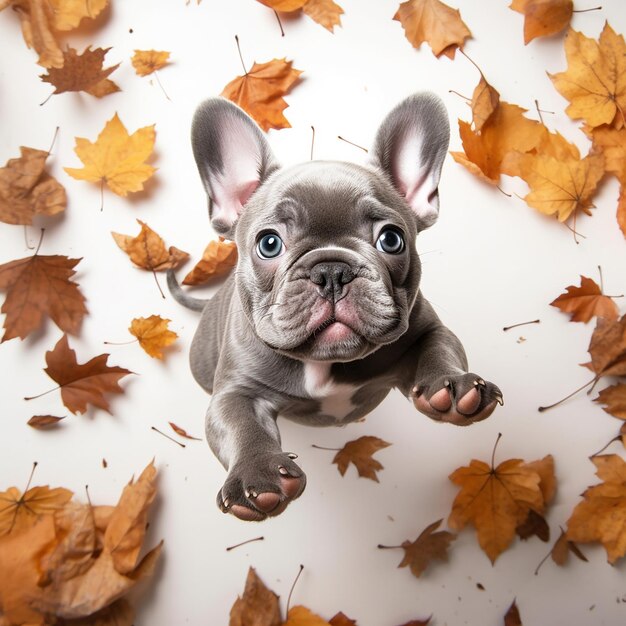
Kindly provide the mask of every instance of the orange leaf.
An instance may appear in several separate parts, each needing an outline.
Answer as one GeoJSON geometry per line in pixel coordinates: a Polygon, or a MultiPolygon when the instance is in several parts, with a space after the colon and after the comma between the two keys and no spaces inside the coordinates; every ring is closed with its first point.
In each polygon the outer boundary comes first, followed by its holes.
{"type": "Polygon", "coordinates": [[[596,327],[592,335],[588,350],[593,361],[587,366],[599,377],[606,376],[626,376],[626,314],[618,322],[601,318],[597,319],[596,327]]]}
{"type": "Polygon", "coordinates": [[[486,80],[482,74],[480,80],[473,93],[471,102],[474,130],[479,131],[483,128],[484,124],[489,120],[499,105],[499,94],[486,80]]]}
{"type": "Polygon", "coordinates": [[[5,332],[1,342],[17,337],[24,338],[42,326],[44,316],[52,319],[59,328],[66,333],[77,334],[86,313],[85,300],[77,284],[70,279],[75,273],[74,268],[82,259],[71,259],[60,255],[44,256],[36,254],[23,259],[11,261],[0,266],[0,288],[8,292],[1,310],[6,316],[4,323],[5,332]]]}
{"type": "Polygon", "coordinates": [[[576,544],[568,539],[565,531],[561,530],[561,534],[555,543],[551,551],[551,558],[557,565],[562,566],[566,564],[569,559],[569,554],[572,553],[580,560],[587,562],[588,560],[576,545],[576,544]]]}
{"type": "Polygon", "coordinates": [[[363,436],[353,441],[347,442],[344,446],[335,456],[332,462],[337,464],[340,475],[344,475],[350,463],[354,464],[360,477],[364,477],[378,482],[378,477],[376,472],[382,470],[383,466],[376,460],[371,457],[376,452],[387,447],[391,444],[373,436],[363,436]]]}
{"type": "Polygon", "coordinates": [[[162,349],[170,345],[177,339],[178,335],[167,328],[168,325],[171,320],[162,318],[156,315],[153,315],[148,318],[137,318],[133,319],[129,328],[129,332],[138,339],[140,345],[148,355],[154,358],[163,359],[163,354],[162,349]]]}
{"type": "Polygon", "coordinates": [[[65,417],[60,417],[49,415],[38,415],[30,418],[27,423],[30,426],[37,429],[46,429],[58,425],[61,420],[65,419],[65,417]]]}
{"type": "Polygon", "coordinates": [[[611,415],[622,420],[626,420],[626,383],[619,383],[611,386],[602,390],[594,401],[606,405],[603,410],[611,415]]]}
{"type": "Polygon", "coordinates": [[[571,321],[588,323],[594,315],[600,317],[614,320],[618,318],[618,308],[611,298],[602,294],[600,287],[591,279],[581,275],[581,287],[571,286],[566,287],[566,293],[562,294],[549,304],[567,313],[571,313],[571,321]]]}
{"type": "Polygon", "coordinates": [[[329,622],[328,622],[305,607],[300,605],[290,608],[287,618],[283,626],[329,626],[329,622]]]}
{"type": "Polygon", "coordinates": [[[170,426],[178,435],[187,439],[194,440],[201,440],[200,438],[192,436],[183,429],[172,422],[168,422],[170,426]]]}
{"type": "Polygon", "coordinates": [[[248,573],[243,596],[237,598],[231,609],[229,626],[279,626],[283,624],[281,617],[279,603],[279,597],[265,586],[252,567],[250,567],[248,573]]]}
{"type": "Polygon", "coordinates": [[[67,203],[65,188],[45,170],[45,163],[49,155],[48,152],[21,146],[20,151],[22,155],[18,158],[10,159],[4,167],[0,168],[0,221],[10,224],[18,224],[31,225],[36,214],[54,215],[65,210],[67,203]]]}
{"type": "Polygon", "coordinates": [[[439,57],[443,54],[453,59],[457,48],[462,48],[465,40],[471,36],[471,32],[461,18],[458,10],[453,9],[439,0],[407,0],[401,4],[393,19],[399,21],[404,28],[406,37],[415,48],[419,48],[425,41],[429,44],[435,56],[439,57]]]}
{"type": "Polygon", "coordinates": [[[102,354],[83,364],[78,364],[75,351],[70,349],[67,337],[65,334],[58,342],[53,350],[46,352],[46,362],[48,366],[44,371],[60,386],[63,404],[73,413],[84,413],[87,409],[87,405],[91,404],[110,412],[108,402],[103,393],[123,394],[123,389],[119,386],[118,381],[131,372],[125,368],[106,365],[109,354],[102,354]]]}
{"type": "Polygon", "coordinates": [[[235,103],[247,112],[260,126],[263,130],[289,128],[290,124],[283,114],[283,110],[288,106],[283,96],[288,93],[302,72],[292,68],[292,62],[285,59],[275,59],[269,62],[259,64],[255,62],[251,70],[244,75],[238,77],[226,85],[221,95],[235,103]]]}
{"type": "Polygon", "coordinates": [[[273,9],[277,11],[286,12],[292,12],[301,9],[309,0],[257,0],[266,6],[273,9]]]}
{"type": "Polygon", "coordinates": [[[169,63],[170,52],[164,51],[148,50],[144,51],[140,50],[135,50],[131,62],[136,72],[140,76],[146,76],[162,68],[169,63]]]}
{"type": "Polygon", "coordinates": [[[621,128],[625,125],[626,93],[626,82],[623,78],[626,74],[626,44],[622,36],[615,33],[606,21],[598,42],[570,28],[565,41],[565,48],[568,64],[567,70],[550,76],[556,88],[570,103],[566,110],[567,114],[573,119],[584,119],[587,124],[594,128],[603,124],[611,124],[616,128],[621,128]]]}
{"type": "Polygon", "coordinates": [[[573,12],[573,0],[513,0],[509,8],[525,15],[524,28],[524,41],[526,45],[536,37],[549,36],[560,32],[569,25],[573,12]]]}
{"type": "Polygon", "coordinates": [[[335,26],[341,26],[341,16],[344,12],[342,8],[332,0],[308,0],[303,7],[303,12],[316,22],[324,27],[332,33],[335,26]]]}
{"type": "Polygon", "coordinates": [[[357,626],[357,622],[347,617],[344,613],[341,611],[328,621],[331,626],[357,626]]]}
{"type": "Polygon", "coordinates": [[[197,285],[209,282],[210,280],[221,277],[229,273],[232,267],[234,267],[237,261],[237,248],[235,243],[219,237],[219,240],[214,240],[210,241],[205,250],[201,259],[187,275],[183,280],[183,284],[188,285],[197,285]]]}

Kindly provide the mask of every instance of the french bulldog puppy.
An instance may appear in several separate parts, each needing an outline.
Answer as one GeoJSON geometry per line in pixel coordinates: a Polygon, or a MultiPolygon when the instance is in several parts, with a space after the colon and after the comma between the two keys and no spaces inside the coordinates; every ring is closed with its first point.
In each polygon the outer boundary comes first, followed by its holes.
{"type": "Polygon", "coordinates": [[[191,370],[198,383],[212,396],[206,417],[206,433],[209,446],[229,473],[216,498],[220,509],[243,520],[260,520],[280,514],[305,488],[306,476],[294,461],[296,454],[283,452],[277,422],[278,415],[309,425],[337,425],[357,420],[375,408],[396,387],[423,413],[436,421],[466,425],[485,419],[503,399],[498,387],[469,371],[464,350],[456,336],[443,325],[419,289],[421,266],[415,244],[418,233],[436,222],[439,210],[438,184],[449,141],[449,122],[443,103],[433,94],[412,95],[392,110],[380,126],[367,166],[331,161],[312,161],[286,168],[279,167],[261,130],[240,108],[222,98],[210,99],[199,105],[192,124],[193,153],[207,194],[210,219],[215,232],[236,241],[239,254],[237,266],[216,295],[208,301],[191,297],[180,288],[172,271],[167,275],[171,292],[182,305],[203,312],[190,351],[191,370]]]}

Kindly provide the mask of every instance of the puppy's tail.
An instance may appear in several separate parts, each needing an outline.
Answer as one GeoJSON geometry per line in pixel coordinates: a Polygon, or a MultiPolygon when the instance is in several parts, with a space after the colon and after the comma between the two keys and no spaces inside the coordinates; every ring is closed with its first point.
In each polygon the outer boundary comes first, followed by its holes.
{"type": "Polygon", "coordinates": [[[200,299],[192,297],[183,291],[177,280],[173,269],[169,269],[167,272],[167,284],[171,294],[177,302],[192,310],[201,312],[204,308],[209,299],[200,299]]]}

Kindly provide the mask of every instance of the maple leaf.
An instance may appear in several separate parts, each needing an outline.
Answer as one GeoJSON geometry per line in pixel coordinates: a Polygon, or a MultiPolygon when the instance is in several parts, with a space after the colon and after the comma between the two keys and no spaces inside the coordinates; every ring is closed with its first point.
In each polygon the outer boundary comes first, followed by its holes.
{"type": "Polygon", "coordinates": [[[166,51],[146,50],[144,51],[135,49],[131,62],[136,72],[140,76],[146,76],[162,68],[169,63],[170,52],[166,51]]]}
{"type": "Polygon", "coordinates": [[[0,265],[0,289],[7,290],[7,295],[0,311],[6,314],[4,325],[5,331],[1,343],[16,337],[24,338],[42,325],[44,316],[50,318],[63,332],[77,335],[86,312],[85,299],[79,289],[79,285],[70,279],[75,273],[74,268],[81,260],[58,255],[46,256],[35,253],[35,255],[0,265]]]}
{"type": "Polygon", "coordinates": [[[257,626],[279,626],[283,624],[281,617],[279,603],[279,597],[265,586],[252,567],[249,567],[243,596],[238,598],[231,608],[229,626],[248,626],[253,624],[257,626]]]}
{"type": "Polygon", "coordinates": [[[626,314],[618,321],[609,320],[602,318],[598,318],[595,329],[592,335],[588,350],[591,356],[591,363],[586,365],[596,374],[596,379],[605,376],[626,376],[626,314]]]}
{"type": "Polygon", "coordinates": [[[52,427],[58,425],[61,420],[65,419],[65,417],[61,417],[49,415],[38,415],[30,418],[27,423],[30,426],[37,429],[44,429],[52,427]]]}
{"type": "Polygon", "coordinates": [[[459,120],[459,130],[462,141],[464,152],[451,152],[452,157],[480,179],[493,185],[497,185],[500,179],[500,173],[509,173],[502,169],[503,162],[507,154],[514,152],[525,153],[535,149],[544,140],[547,130],[542,124],[524,117],[525,109],[505,102],[501,102],[481,128],[480,132],[473,131],[469,123],[459,120]]]}
{"type": "Polygon", "coordinates": [[[332,462],[337,464],[338,469],[341,475],[344,475],[350,463],[354,464],[360,477],[368,478],[379,483],[378,477],[376,472],[382,470],[383,466],[376,460],[371,457],[376,452],[387,447],[391,444],[377,437],[369,436],[363,436],[355,440],[347,442],[342,449],[337,452],[332,462]]]}
{"type": "Polygon", "coordinates": [[[200,441],[201,439],[197,437],[191,435],[185,430],[179,426],[174,423],[170,421],[171,422],[168,422],[171,428],[180,436],[187,439],[200,441]]]}
{"type": "Polygon", "coordinates": [[[461,531],[469,522],[475,526],[480,546],[493,563],[501,553],[509,546],[515,535],[516,528],[526,520],[530,510],[543,514],[545,503],[540,484],[542,479],[539,473],[519,459],[511,459],[504,461],[494,468],[485,463],[474,459],[469,466],[457,469],[449,477],[452,482],[461,488],[454,501],[448,523],[451,528],[461,531]]]}
{"type": "Polygon", "coordinates": [[[197,285],[206,283],[213,279],[221,277],[229,273],[232,267],[234,267],[237,261],[237,248],[235,243],[231,241],[226,241],[221,237],[217,240],[211,240],[204,251],[202,258],[187,275],[183,280],[183,284],[188,285],[197,285]]]}
{"type": "Polygon", "coordinates": [[[348,617],[341,611],[334,616],[329,621],[330,626],[357,626],[357,622],[348,617]]]}
{"type": "Polygon", "coordinates": [[[340,16],[345,12],[342,8],[332,0],[308,0],[302,8],[303,12],[309,17],[322,26],[331,32],[334,32],[334,27],[342,25],[340,16]]]}
{"type": "MultiPolygon", "coordinates": [[[[404,567],[409,566],[414,576],[419,578],[424,571],[433,559],[448,561],[448,550],[450,543],[456,539],[456,535],[447,531],[442,531],[434,532],[441,524],[441,519],[426,527],[414,542],[405,541],[399,546],[392,547],[401,547],[405,552],[404,556],[398,567],[404,567]]],[[[379,545],[378,548],[388,548],[388,546],[379,545]]]]}
{"type": "Polygon", "coordinates": [[[590,487],[583,493],[584,500],[577,505],[567,523],[567,538],[577,543],[601,542],[606,550],[609,563],[613,564],[626,553],[626,462],[617,455],[602,455],[590,458],[597,470],[596,475],[603,481],[601,484],[590,487]]]}
{"type": "Polygon", "coordinates": [[[593,279],[580,275],[581,281],[580,288],[573,285],[566,287],[566,293],[562,294],[549,304],[567,313],[571,313],[570,321],[587,323],[595,316],[601,317],[613,320],[618,318],[618,308],[611,298],[603,294],[601,289],[593,279]]]}
{"type": "Polygon", "coordinates": [[[611,386],[602,390],[594,401],[606,405],[604,411],[617,418],[624,420],[626,420],[626,384],[620,383],[611,386]]]}
{"type": "Polygon", "coordinates": [[[282,58],[259,64],[255,62],[251,70],[227,84],[221,95],[235,103],[247,112],[259,125],[263,130],[287,128],[291,126],[283,114],[284,109],[288,106],[283,96],[288,93],[303,71],[292,68],[292,62],[282,58]]]}
{"type": "Polygon", "coordinates": [[[404,28],[406,37],[415,48],[419,48],[425,41],[429,44],[435,56],[439,57],[443,54],[454,60],[456,48],[462,48],[465,40],[471,36],[471,32],[461,18],[458,10],[453,9],[439,0],[407,0],[400,5],[393,19],[399,21],[404,28]]]}
{"type": "Polygon", "coordinates": [[[130,258],[135,265],[141,268],[155,272],[177,267],[188,258],[189,254],[173,246],[166,250],[163,239],[144,222],[137,220],[141,227],[140,234],[134,237],[113,232],[112,236],[117,244],[130,258]]]}
{"type": "Polygon", "coordinates": [[[537,37],[549,36],[561,32],[569,25],[573,12],[573,0],[513,0],[509,8],[525,15],[524,27],[524,41],[526,45],[537,37]]]}
{"type": "Polygon", "coordinates": [[[53,26],[56,30],[65,31],[73,30],[78,27],[83,19],[94,19],[108,6],[109,0],[47,0],[52,9],[53,19],[53,26]]]}
{"type": "Polygon", "coordinates": [[[508,609],[504,617],[504,626],[523,626],[522,623],[520,614],[515,599],[508,609]]]}
{"type": "Polygon", "coordinates": [[[616,34],[606,21],[598,42],[576,31],[570,29],[565,40],[565,50],[568,63],[567,71],[555,74],[549,74],[556,88],[570,103],[565,112],[573,119],[584,119],[589,126],[596,127],[605,124],[611,124],[616,128],[623,128],[625,121],[624,110],[626,106],[626,45],[622,36],[616,34]]]}
{"type": "Polygon", "coordinates": [[[147,318],[137,318],[133,319],[129,328],[129,332],[138,339],[140,345],[148,355],[154,358],[163,359],[163,348],[169,346],[177,339],[178,335],[167,328],[168,325],[171,320],[162,318],[157,315],[153,315],[147,318]]]}
{"type": "Polygon", "coordinates": [[[31,225],[36,214],[49,215],[55,215],[65,210],[67,203],[66,193],[64,187],[44,169],[49,152],[22,146],[20,149],[21,157],[10,159],[4,167],[0,168],[0,221],[10,224],[31,225]]]}
{"type": "Polygon", "coordinates": [[[329,622],[325,620],[304,606],[299,605],[290,608],[287,617],[287,619],[282,626],[329,626],[329,622]]]}
{"type": "Polygon", "coordinates": [[[67,335],[64,335],[58,342],[53,350],[46,352],[46,362],[48,367],[43,370],[60,386],[62,402],[73,414],[86,412],[88,403],[105,410],[110,413],[109,404],[103,393],[123,393],[123,389],[118,385],[119,380],[132,372],[122,367],[106,365],[109,354],[100,354],[84,364],[78,364],[75,351],[69,347],[67,335]]]}
{"type": "Polygon", "coordinates": [[[74,179],[105,183],[115,193],[124,197],[130,192],[143,190],[143,183],[153,175],[155,168],[143,162],[152,154],[156,135],[154,125],[140,128],[130,136],[116,113],[107,123],[94,144],[85,138],[76,138],[75,153],[85,165],[83,169],[65,167],[65,171],[74,179]]]}
{"type": "Polygon", "coordinates": [[[71,91],[83,91],[97,97],[120,91],[119,87],[112,81],[107,78],[120,64],[104,69],[103,64],[105,55],[110,49],[97,48],[93,51],[89,45],[80,56],[75,49],[68,47],[63,53],[64,60],[62,68],[49,68],[47,74],[39,76],[42,81],[52,84],[55,88],[53,95],[71,91]]]}

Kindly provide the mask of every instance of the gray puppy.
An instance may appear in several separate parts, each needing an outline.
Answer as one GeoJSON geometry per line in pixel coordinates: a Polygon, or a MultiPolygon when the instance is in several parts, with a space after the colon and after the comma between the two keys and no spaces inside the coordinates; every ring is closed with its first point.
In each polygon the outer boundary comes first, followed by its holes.
{"type": "Polygon", "coordinates": [[[282,452],[276,416],[280,415],[307,425],[337,425],[357,420],[373,410],[394,386],[413,401],[418,410],[437,421],[465,425],[487,418],[502,399],[499,388],[468,371],[465,353],[457,337],[443,325],[419,289],[421,266],[415,243],[417,234],[437,221],[439,207],[438,184],[449,141],[449,123],[443,103],[431,93],[411,96],[392,110],[379,128],[367,167],[343,162],[315,161],[280,169],[260,128],[238,107],[223,99],[208,99],[197,108],[192,127],[193,152],[209,199],[209,213],[214,230],[238,243],[239,264],[216,295],[208,301],[191,297],[180,289],[172,271],[167,275],[171,292],[181,304],[203,313],[191,347],[190,360],[193,377],[212,397],[206,417],[206,434],[211,449],[229,473],[216,499],[220,509],[245,520],[259,520],[278,514],[304,490],[306,480],[292,453],[282,452]]]}

